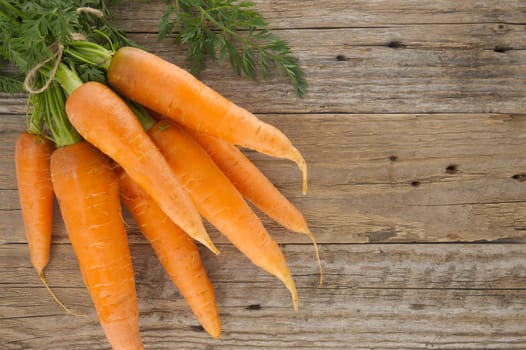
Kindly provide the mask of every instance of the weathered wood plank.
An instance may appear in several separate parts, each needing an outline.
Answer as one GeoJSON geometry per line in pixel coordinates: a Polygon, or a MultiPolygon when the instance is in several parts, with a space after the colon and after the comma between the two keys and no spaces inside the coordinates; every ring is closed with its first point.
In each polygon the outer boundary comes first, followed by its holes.
{"type": "MultiPolygon", "coordinates": [[[[474,349],[522,349],[526,344],[526,272],[524,257],[526,246],[517,244],[467,245],[463,244],[433,245],[323,245],[322,250],[326,280],[323,287],[317,287],[316,267],[310,249],[301,245],[286,245],[284,249],[297,283],[301,299],[300,312],[296,314],[291,310],[287,291],[276,281],[250,264],[230,247],[222,246],[222,255],[215,257],[203,249],[202,254],[216,289],[223,325],[223,338],[218,341],[212,340],[197,327],[197,323],[147,245],[132,245],[140,306],[143,337],[148,349],[180,348],[271,349],[293,348],[304,349],[346,349],[350,344],[359,349],[374,348],[378,349],[425,348],[430,344],[439,349],[469,348],[474,349]]],[[[99,328],[69,245],[53,245],[53,258],[47,270],[47,276],[52,287],[65,303],[76,310],[89,314],[88,318],[66,316],[47,294],[24,256],[25,245],[2,245],[0,249],[0,280],[2,285],[0,303],[1,322],[0,335],[7,349],[108,349],[99,328]]]]}
{"type": "MultiPolygon", "coordinates": [[[[350,32],[313,31],[308,40],[303,40],[307,34],[292,30],[283,36],[291,42],[305,70],[310,92],[302,99],[295,97],[287,81],[281,78],[273,78],[269,83],[261,84],[236,77],[228,66],[214,65],[200,76],[204,82],[235,102],[256,113],[312,113],[316,112],[385,113],[428,113],[449,112],[490,113],[522,113],[526,104],[526,93],[522,84],[526,75],[526,50],[513,50],[502,53],[486,49],[466,49],[426,48],[396,49],[383,46],[353,46],[353,38],[350,32]]],[[[154,52],[173,62],[184,63],[184,58],[174,55],[178,51],[165,41],[158,42],[142,35],[154,52]]]]}
{"type": "MultiPolygon", "coordinates": [[[[257,8],[273,28],[333,28],[366,27],[371,28],[398,25],[419,24],[426,27],[433,24],[484,23],[515,23],[520,24],[526,22],[526,6],[522,1],[516,0],[503,2],[498,0],[485,1],[475,0],[456,1],[452,0],[413,0],[409,1],[393,0],[324,0],[318,1],[270,0],[253,0],[257,8]]],[[[166,7],[166,2],[162,0],[149,1],[147,6],[134,1],[122,1],[112,6],[112,12],[115,16],[117,25],[124,30],[131,32],[157,32],[160,18],[166,7]]]]}
{"type": "MultiPolygon", "coordinates": [[[[223,332],[221,340],[213,340],[202,331],[193,317],[176,295],[168,295],[158,298],[150,298],[140,303],[141,333],[146,348],[151,350],[170,349],[233,349],[312,349],[416,349],[485,349],[522,350],[526,346],[524,308],[525,290],[472,291],[468,290],[392,290],[380,289],[320,290],[311,294],[312,300],[297,314],[285,308],[262,305],[260,310],[247,309],[247,304],[240,305],[235,302],[249,291],[255,296],[248,302],[278,294],[272,288],[242,283],[233,285],[216,284],[217,296],[226,296],[233,305],[223,305],[221,313],[223,332]]],[[[0,329],[4,350],[51,350],[110,349],[92,312],[89,317],[66,316],[58,311],[45,313],[35,312],[30,316],[3,319],[2,323],[9,327],[0,329]]],[[[9,294],[37,300],[30,305],[35,308],[45,297],[43,290],[39,299],[33,295],[27,295],[27,290],[8,287],[9,294]]]]}
{"type": "MultiPolygon", "coordinates": [[[[504,25],[501,29],[492,24],[471,24],[467,25],[435,25],[425,29],[412,25],[388,28],[332,29],[324,30],[285,30],[280,33],[290,43],[305,69],[310,86],[310,93],[303,99],[296,99],[286,79],[275,77],[265,84],[258,84],[236,76],[231,71],[230,67],[213,64],[200,76],[204,81],[227,97],[254,112],[260,113],[297,112],[406,113],[433,112],[485,112],[522,113],[526,104],[526,93],[522,83],[526,77],[526,32],[523,25],[504,25]]],[[[130,36],[161,56],[185,67],[184,53],[167,40],[157,41],[154,34],[138,34],[130,36]]],[[[0,113],[22,113],[26,110],[23,97],[12,99],[0,95],[0,113]]]]}
{"type": "MultiPolygon", "coordinates": [[[[249,263],[208,225],[223,254],[217,257],[201,250],[216,290],[224,328],[222,340],[211,340],[201,329],[126,212],[140,304],[142,335],[148,349],[333,349],[526,349],[526,244],[438,244],[434,242],[473,241],[526,237],[526,140],[524,136],[526,96],[526,3],[522,1],[383,0],[279,1],[256,0],[258,8],[299,57],[310,84],[310,94],[304,99],[296,98],[286,80],[274,77],[264,85],[234,76],[228,66],[211,65],[200,77],[213,88],[283,130],[305,155],[310,167],[310,193],[301,197],[298,171],[292,164],[247,151],[248,155],[304,213],[319,241],[325,273],[325,284],[320,289],[313,249],[305,237],[289,233],[262,216],[265,225],[283,247],[300,292],[301,312],[293,314],[287,290],[277,281],[249,263]],[[392,242],[430,242],[434,244],[396,244],[392,242]],[[349,243],[374,242],[363,246],[349,243]]],[[[67,305],[90,316],[81,318],[66,316],[44,289],[30,265],[17,197],[13,160],[14,142],[24,127],[25,95],[0,97],[0,349],[108,349],[83,283],[63,226],[56,211],[51,261],[46,274],[53,289],[67,305]]],[[[166,2],[157,0],[146,4],[124,0],[113,9],[118,22],[134,39],[160,55],[186,68],[185,54],[167,40],[156,42],[158,19],[166,2]]]]}
{"type": "MultiPolygon", "coordinates": [[[[449,244],[356,244],[352,245],[324,244],[319,248],[324,269],[324,288],[407,289],[526,289],[526,272],[524,256],[526,244],[462,244],[453,243],[449,244]]],[[[217,257],[202,247],[201,254],[212,282],[237,283],[246,283],[253,281],[271,284],[273,288],[282,289],[280,282],[262,270],[249,263],[244,256],[229,244],[220,244],[221,254],[217,257]]],[[[5,258],[0,261],[0,282],[22,288],[41,288],[41,282],[30,264],[26,244],[0,244],[1,256],[5,258]]],[[[52,257],[46,272],[48,282],[56,288],[83,288],[82,282],[72,248],[69,244],[53,244],[52,257]]],[[[307,244],[284,244],[282,248],[298,287],[303,289],[318,287],[318,270],[312,247],[307,244]]],[[[139,284],[165,285],[170,283],[145,239],[141,239],[139,243],[131,244],[131,250],[139,284]]],[[[278,299],[273,301],[284,306],[289,305],[289,299],[278,299]]],[[[144,293],[163,292],[145,289],[144,293]]]]}
{"type": "MultiPolygon", "coordinates": [[[[261,115],[263,119],[277,126],[286,133],[303,153],[310,167],[310,190],[307,196],[300,195],[298,171],[292,163],[251,152],[246,152],[285,195],[302,210],[319,240],[326,243],[383,242],[387,241],[416,242],[493,240],[504,238],[524,238],[526,234],[526,183],[515,176],[526,172],[526,160],[524,156],[526,120],[525,115],[476,115],[472,114],[438,115],[261,115]]],[[[25,242],[16,192],[16,181],[13,163],[14,141],[23,127],[22,118],[18,116],[1,116],[6,130],[1,144],[0,167],[1,190],[0,213],[0,240],[6,242],[25,242]]],[[[265,224],[281,243],[307,242],[306,237],[289,233],[261,215],[265,224]]],[[[58,243],[67,241],[65,230],[57,215],[54,238],[58,243]]],[[[215,230],[210,229],[217,242],[226,242],[215,230]]],[[[137,230],[127,215],[134,238],[137,230]]]]}

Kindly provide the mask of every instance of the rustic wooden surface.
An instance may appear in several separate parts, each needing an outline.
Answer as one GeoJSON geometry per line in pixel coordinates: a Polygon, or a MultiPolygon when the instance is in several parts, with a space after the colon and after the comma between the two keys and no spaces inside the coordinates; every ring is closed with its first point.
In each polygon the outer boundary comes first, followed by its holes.
{"type": "MultiPolygon", "coordinates": [[[[292,164],[250,152],[246,153],[304,213],[320,243],[325,282],[320,288],[312,248],[304,237],[290,233],[262,217],[264,223],[283,248],[296,281],[301,299],[300,311],[294,314],[286,290],[273,278],[254,267],[210,226],[210,231],[223,253],[217,258],[202,249],[202,255],[216,289],[223,325],[223,338],[215,341],[204,333],[126,213],[137,279],[142,335],[148,349],[526,349],[526,167],[526,1],[364,1],[325,1],[257,0],[257,7],[281,36],[288,40],[305,68],[311,91],[303,100],[295,97],[287,82],[275,76],[267,83],[256,83],[234,76],[228,66],[212,64],[200,78],[224,95],[283,130],[304,155],[310,166],[310,190],[307,196],[300,195],[299,173],[292,164]]],[[[51,299],[28,262],[27,246],[21,221],[13,162],[14,141],[24,127],[25,96],[0,96],[0,300],[0,349],[109,349],[98,324],[60,217],[55,220],[52,260],[46,271],[49,283],[64,303],[89,317],[69,317],[51,299]]],[[[157,24],[166,2],[159,0],[146,4],[124,0],[113,9],[117,23],[139,42],[164,57],[185,67],[184,53],[168,40],[156,41],[157,24]]]]}

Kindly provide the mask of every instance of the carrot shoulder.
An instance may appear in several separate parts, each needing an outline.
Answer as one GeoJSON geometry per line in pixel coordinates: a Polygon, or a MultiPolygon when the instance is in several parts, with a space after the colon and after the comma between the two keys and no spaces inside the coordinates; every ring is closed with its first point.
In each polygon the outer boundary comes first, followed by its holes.
{"type": "Polygon", "coordinates": [[[185,232],[172,222],[144,190],[133,181],[124,171],[119,175],[120,193],[123,202],[134,218],[144,236],[147,238],[163,266],[172,280],[179,290],[206,331],[215,338],[219,338],[221,331],[221,325],[214,290],[200,257],[198,248],[185,232]]]}
{"type": "Polygon", "coordinates": [[[151,128],[149,133],[190,195],[202,215],[223,234],[244,254],[256,265],[279,278],[291,292],[295,310],[298,306],[298,301],[296,289],[284,256],[279,247],[265,229],[259,219],[232,184],[197,142],[178,125],[165,121],[161,121],[151,128]]]}
{"type": "Polygon", "coordinates": [[[193,238],[199,241],[217,254],[217,249],[206,232],[201,217],[188,195],[183,189],[164,158],[147,134],[133,113],[122,99],[108,87],[102,84],[94,82],[88,82],[75,89],[66,101],[66,114],[73,125],[84,138],[121,165],[134,181],[138,183],[156,202],[171,219],[193,238]]]}
{"type": "Polygon", "coordinates": [[[15,161],[19,198],[21,207],[24,226],[29,247],[29,253],[32,264],[42,279],[44,267],[48,264],[50,253],[51,235],[53,211],[53,191],[50,174],[50,159],[53,149],[52,143],[40,136],[24,132],[18,138],[15,150],[15,161]]]}
{"type": "Polygon", "coordinates": [[[163,115],[176,121],[189,128],[219,137],[231,143],[258,151],[273,156],[292,160],[299,166],[303,175],[303,193],[307,192],[307,165],[300,153],[283,133],[273,126],[260,120],[253,114],[228,100],[184,70],[169,62],[164,60],[157,56],[137,48],[123,47],[117,51],[113,58],[107,74],[109,83],[126,96],[135,101],[163,115]]]}
{"type": "Polygon", "coordinates": [[[86,141],[56,149],[51,158],[51,171],[53,185],[68,234],[76,255],[84,281],[89,291],[97,312],[98,318],[107,337],[114,350],[128,350],[143,349],[139,333],[138,311],[133,270],[126,232],[122,218],[119,197],[118,180],[107,158],[86,141]]]}

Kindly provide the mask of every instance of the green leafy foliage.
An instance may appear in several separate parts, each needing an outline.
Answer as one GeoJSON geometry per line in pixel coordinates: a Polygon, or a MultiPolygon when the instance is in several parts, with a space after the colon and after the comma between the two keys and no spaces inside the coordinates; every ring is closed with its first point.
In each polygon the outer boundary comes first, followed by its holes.
{"type": "Polygon", "coordinates": [[[55,43],[65,45],[71,40],[71,35],[79,26],[75,1],[66,2],[58,0],[34,1],[27,1],[1,0],[0,5],[0,27],[1,31],[0,38],[2,45],[0,53],[4,58],[17,66],[21,72],[26,72],[36,65],[42,62],[53,55],[50,46],[55,43]]]}
{"type": "Polygon", "coordinates": [[[164,38],[173,33],[175,42],[188,47],[192,73],[197,74],[206,68],[207,59],[223,61],[227,59],[238,76],[243,74],[253,80],[262,79],[268,79],[270,67],[275,67],[278,72],[288,77],[298,95],[303,96],[306,92],[307,83],[297,58],[293,55],[290,48],[286,42],[271,32],[267,23],[264,19],[254,8],[254,2],[236,2],[232,0],[169,0],[166,11],[160,20],[159,37],[164,38]]]}
{"type": "Polygon", "coordinates": [[[0,92],[15,93],[19,93],[24,92],[23,84],[24,76],[19,74],[16,75],[0,74],[0,92]]]}
{"type": "MultiPolygon", "coordinates": [[[[288,77],[298,95],[303,96],[306,92],[307,83],[297,58],[293,55],[287,43],[271,32],[264,18],[256,11],[252,2],[239,2],[231,0],[167,0],[166,13],[162,16],[160,24],[160,39],[172,34],[177,42],[188,47],[192,73],[197,74],[206,68],[207,60],[229,61],[236,73],[257,80],[268,80],[270,70],[274,69],[279,73],[288,77]]],[[[111,23],[111,15],[103,0],[0,0],[0,56],[15,65],[21,74],[26,74],[33,68],[45,62],[49,69],[57,55],[57,47],[64,47],[66,53],[61,60],[71,66],[75,66],[83,80],[95,80],[104,82],[104,72],[97,64],[75,59],[68,48],[79,36],[99,44],[113,52],[120,47],[126,45],[137,46],[111,23]],[[92,12],[89,8],[98,10],[92,12]]],[[[0,76],[0,88],[4,91],[15,91],[19,86],[16,78],[0,76]]],[[[33,79],[34,83],[43,79],[33,79]]]]}
{"type": "MultiPolygon", "coordinates": [[[[66,47],[79,36],[114,50],[121,46],[128,45],[136,46],[124,33],[113,26],[108,8],[102,0],[35,0],[31,1],[21,0],[0,0],[0,56],[17,67],[22,74],[26,74],[34,67],[53,57],[58,45],[66,47]],[[80,10],[87,7],[97,9],[101,15],[94,12],[80,10]]],[[[101,81],[104,73],[95,67],[85,64],[82,68],[83,78],[101,81]]],[[[9,79],[2,77],[2,91],[9,92],[12,85],[9,79]]]]}

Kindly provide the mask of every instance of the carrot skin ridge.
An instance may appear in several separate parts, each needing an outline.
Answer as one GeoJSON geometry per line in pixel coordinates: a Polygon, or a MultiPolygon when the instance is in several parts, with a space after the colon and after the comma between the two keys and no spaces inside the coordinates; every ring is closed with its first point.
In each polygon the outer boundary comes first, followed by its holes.
{"type": "Polygon", "coordinates": [[[302,171],[302,190],[305,195],[307,191],[307,165],[301,154],[281,131],[269,124],[264,122],[245,109],[233,103],[212,89],[201,82],[185,70],[155,55],[137,48],[123,47],[116,52],[107,73],[108,82],[125,96],[160,114],[176,121],[188,128],[222,138],[231,143],[258,151],[265,154],[294,161],[302,171]]]}
{"type": "Polygon", "coordinates": [[[189,129],[185,129],[203,148],[214,162],[229,179],[239,192],[249,201],[272,219],[289,230],[298,233],[307,235],[311,240],[313,244],[320,274],[320,285],[322,284],[323,278],[323,272],[316,240],[314,236],[311,232],[303,215],[274,185],[241,150],[234,145],[228,142],[216,137],[189,129]]]}
{"type": "Polygon", "coordinates": [[[122,99],[108,87],[100,83],[94,82],[88,82],[73,91],[66,101],[66,112],[72,124],[85,139],[118,163],[157,203],[168,216],[173,221],[192,237],[206,246],[215,253],[220,253],[206,232],[201,218],[193,203],[170,168],[166,161],[133,113],[122,99]]]}
{"type": "Polygon", "coordinates": [[[24,132],[17,139],[15,151],[15,163],[17,178],[18,191],[22,214],[23,222],[29,247],[30,262],[40,275],[49,261],[53,212],[53,191],[50,172],[50,158],[53,151],[53,146],[51,142],[40,136],[24,132]]]}
{"type": "Polygon", "coordinates": [[[127,235],[122,217],[119,196],[118,180],[107,157],[86,141],[56,149],[51,158],[51,168],[52,182],[66,228],[77,258],[82,276],[96,309],[99,321],[113,350],[138,350],[143,348],[139,332],[138,310],[133,269],[127,235]]]}
{"type": "Polygon", "coordinates": [[[221,333],[221,325],[214,290],[200,257],[198,248],[185,232],[172,222],[147,193],[128,176],[123,170],[119,176],[120,193],[122,201],[132,215],[144,236],[146,237],[166,271],[187,302],[205,330],[214,338],[219,338],[221,333]]]}
{"type": "Polygon", "coordinates": [[[202,216],[223,234],[246,256],[256,265],[280,279],[290,291],[293,301],[294,309],[298,310],[298,298],[296,288],[284,256],[279,247],[266,230],[259,219],[245,201],[241,195],[199,144],[179,126],[172,122],[166,121],[160,121],[148,132],[163,154],[174,171],[178,176],[192,198],[202,216]]]}

